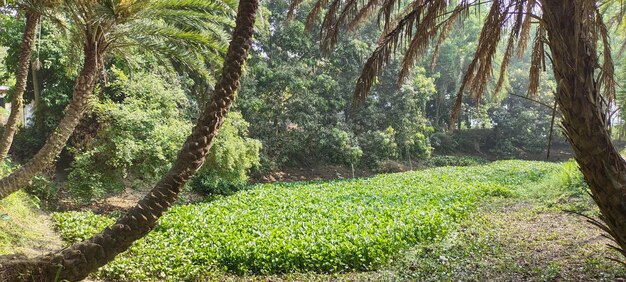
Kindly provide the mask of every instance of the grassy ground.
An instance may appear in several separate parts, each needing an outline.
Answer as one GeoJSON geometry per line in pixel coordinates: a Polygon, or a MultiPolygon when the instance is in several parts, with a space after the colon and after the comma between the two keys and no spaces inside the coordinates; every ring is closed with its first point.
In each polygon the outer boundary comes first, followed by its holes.
{"type": "Polygon", "coordinates": [[[30,256],[38,255],[61,247],[61,242],[59,237],[51,228],[51,223],[48,216],[38,210],[37,201],[26,193],[19,191],[0,201],[0,255],[20,253],[30,256]]]}

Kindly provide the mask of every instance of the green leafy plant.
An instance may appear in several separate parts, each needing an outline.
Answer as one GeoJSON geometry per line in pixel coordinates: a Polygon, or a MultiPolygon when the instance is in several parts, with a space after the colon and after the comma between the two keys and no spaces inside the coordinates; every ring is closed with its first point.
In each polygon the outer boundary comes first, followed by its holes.
{"type": "Polygon", "coordinates": [[[191,187],[196,190],[207,194],[220,195],[228,195],[241,189],[247,184],[248,174],[251,168],[259,165],[261,144],[258,140],[252,139],[247,137],[249,124],[245,121],[240,113],[236,112],[230,112],[227,116],[226,120],[218,136],[207,157],[206,162],[202,169],[196,174],[191,183],[191,187]]]}
{"type": "Polygon", "coordinates": [[[434,156],[427,161],[427,165],[436,167],[445,166],[466,166],[479,165],[487,163],[487,161],[481,158],[476,157],[464,156],[434,156]]]}
{"type": "MultiPolygon", "coordinates": [[[[375,270],[386,265],[403,250],[418,243],[439,241],[455,228],[457,223],[470,216],[478,201],[487,197],[510,197],[519,186],[536,184],[558,168],[557,164],[517,161],[504,161],[481,166],[437,168],[423,171],[381,175],[366,179],[321,182],[269,184],[256,186],[228,197],[219,197],[211,202],[175,207],[163,216],[155,230],[99,272],[100,277],[117,281],[162,280],[174,281],[199,279],[209,272],[222,271],[238,274],[268,274],[302,272],[320,272],[327,273],[375,270]]],[[[78,240],[95,231],[94,226],[103,226],[112,219],[86,214],[55,214],[55,223],[66,240],[78,240]]]]}
{"type": "Polygon", "coordinates": [[[121,71],[113,69],[114,78],[108,86],[108,96],[122,101],[117,102],[110,98],[101,100],[93,106],[97,121],[103,128],[94,139],[83,148],[74,149],[75,158],[69,172],[67,186],[73,194],[85,199],[123,190],[127,186],[136,187],[153,181],[168,169],[170,162],[175,156],[186,135],[190,131],[191,125],[183,115],[181,107],[188,102],[176,78],[157,72],[136,74],[131,80],[121,71]]]}

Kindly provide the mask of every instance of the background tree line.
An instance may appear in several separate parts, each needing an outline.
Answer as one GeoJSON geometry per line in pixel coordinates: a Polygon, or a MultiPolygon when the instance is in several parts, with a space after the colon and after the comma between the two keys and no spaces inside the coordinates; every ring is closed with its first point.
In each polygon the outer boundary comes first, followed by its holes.
{"type": "MultiPolygon", "coordinates": [[[[354,108],[351,101],[354,84],[380,30],[373,19],[347,37],[339,39],[336,50],[331,54],[320,52],[320,30],[305,31],[306,12],[298,12],[293,20],[286,19],[290,1],[263,2],[263,14],[247,73],[244,77],[238,103],[217,143],[213,148],[209,162],[213,164],[192,181],[192,188],[211,193],[223,193],[240,188],[245,184],[251,171],[261,174],[287,167],[316,166],[326,164],[352,166],[382,171],[394,168],[390,161],[407,165],[426,160],[433,154],[469,154],[492,158],[524,157],[545,151],[549,132],[551,110],[538,103],[525,99],[530,54],[512,62],[504,90],[486,97],[479,104],[469,97],[464,98],[459,128],[466,129],[449,136],[445,131],[464,70],[470,62],[485,14],[476,12],[450,34],[449,39],[440,47],[438,60],[434,63],[428,57],[420,61],[408,80],[398,87],[395,83],[400,58],[393,58],[362,107],[354,108]]],[[[197,115],[197,106],[205,102],[200,94],[210,90],[197,75],[184,71],[178,66],[158,67],[159,59],[151,54],[131,53],[114,53],[105,59],[105,69],[87,113],[70,139],[54,169],[37,179],[30,188],[53,201],[59,189],[65,189],[86,199],[148,183],[166,170],[197,115]]],[[[30,159],[42,146],[45,138],[58,123],[67,104],[79,65],[68,34],[52,22],[43,19],[31,59],[41,62],[41,67],[29,73],[25,94],[27,103],[38,99],[31,122],[16,135],[10,154],[18,162],[30,159]]],[[[12,85],[24,22],[21,18],[5,13],[2,17],[0,41],[3,52],[2,84],[12,85]]],[[[536,99],[547,105],[553,104],[553,79],[547,74],[536,99]]]]}

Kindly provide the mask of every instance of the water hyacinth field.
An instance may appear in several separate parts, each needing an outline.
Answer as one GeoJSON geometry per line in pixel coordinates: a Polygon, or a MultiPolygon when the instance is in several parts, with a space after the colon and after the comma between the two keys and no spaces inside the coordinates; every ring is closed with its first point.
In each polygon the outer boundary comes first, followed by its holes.
{"type": "MultiPolygon", "coordinates": [[[[101,269],[98,276],[115,280],[194,280],[216,270],[235,275],[263,275],[287,273],[329,273],[376,270],[390,263],[400,253],[416,243],[441,240],[462,221],[471,217],[474,209],[481,200],[492,197],[513,197],[526,187],[535,185],[559,170],[559,164],[521,161],[499,161],[484,166],[445,167],[413,172],[379,175],[372,178],[321,182],[300,182],[258,185],[228,197],[222,197],[209,202],[175,207],[164,216],[155,230],[114,261],[101,269]]],[[[68,242],[82,240],[114,220],[87,212],[54,213],[53,219],[63,238],[68,242]]]]}

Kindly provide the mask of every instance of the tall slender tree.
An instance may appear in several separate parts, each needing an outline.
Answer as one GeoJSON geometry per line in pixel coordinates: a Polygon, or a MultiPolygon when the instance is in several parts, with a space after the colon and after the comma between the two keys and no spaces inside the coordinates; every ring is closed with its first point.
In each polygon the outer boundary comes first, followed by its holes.
{"type": "Polygon", "coordinates": [[[210,102],[206,104],[196,125],[180,151],[171,169],[137,205],[131,209],[114,224],[87,240],[73,245],[61,251],[30,260],[13,259],[4,261],[0,260],[0,281],[46,281],[65,280],[74,281],[83,279],[90,273],[114,259],[116,255],[128,249],[132,243],[149,233],[163,213],[173,204],[186,181],[201,167],[215,137],[224,121],[225,116],[229,110],[235,96],[251,44],[258,2],[254,0],[240,0],[235,29],[222,69],[221,76],[216,85],[210,102]]]}
{"type": "Polygon", "coordinates": [[[32,50],[35,42],[37,28],[40,18],[40,13],[27,8],[25,17],[26,21],[21,43],[16,76],[16,84],[11,99],[11,109],[9,117],[5,125],[0,141],[0,161],[5,159],[11,146],[14,136],[17,131],[23,111],[23,97],[26,87],[32,50]]]}
{"type": "MultiPolygon", "coordinates": [[[[383,31],[377,47],[365,64],[354,91],[354,102],[356,106],[364,100],[381,71],[394,53],[404,52],[398,82],[404,81],[411,68],[433,43],[435,58],[440,46],[457,22],[466,18],[470,10],[489,5],[474,57],[465,73],[457,95],[449,126],[453,129],[459,114],[463,96],[467,91],[478,101],[485,92],[487,83],[491,77],[497,46],[503,40],[506,45],[495,89],[497,93],[503,85],[508,63],[515,53],[521,56],[525,51],[527,45],[532,45],[529,91],[530,96],[537,92],[540,72],[546,69],[546,58],[551,64],[557,84],[556,97],[561,112],[566,135],[575,152],[576,158],[594,199],[601,211],[601,221],[594,222],[612,236],[616,244],[614,248],[626,256],[626,179],[626,163],[612,144],[608,128],[606,109],[615,93],[615,85],[613,79],[614,67],[611,55],[608,31],[599,9],[600,1],[590,0],[459,0],[455,1],[441,0],[386,1],[370,0],[317,0],[308,18],[310,27],[320,13],[325,12],[321,29],[323,50],[331,50],[342,30],[354,28],[369,15],[377,11],[383,31]],[[535,23],[535,39],[531,40],[531,27],[535,23]],[[510,33],[505,40],[504,30],[510,33]]],[[[291,6],[294,10],[302,0],[294,0],[291,6]]]]}
{"type": "Polygon", "coordinates": [[[105,1],[77,1],[67,1],[63,8],[73,24],[69,28],[74,31],[74,37],[77,45],[83,45],[84,58],[82,69],[76,81],[70,104],[66,107],[64,116],[41,148],[32,159],[8,176],[0,180],[0,199],[26,186],[33,177],[51,164],[62,150],[84,113],[98,77],[98,70],[102,69],[103,56],[110,52],[117,51],[121,49],[148,52],[167,65],[174,64],[178,67],[208,78],[207,65],[220,63],[228,37],[223,30],[233,22],[230,18],[235,10],[225,2],[192,0],[188,1],[162,0],[105,1]]]}

